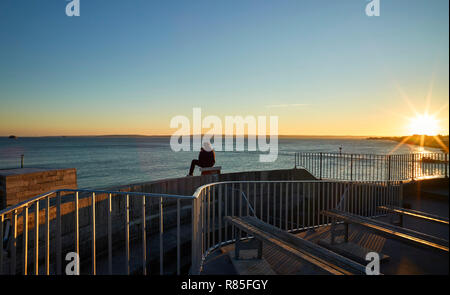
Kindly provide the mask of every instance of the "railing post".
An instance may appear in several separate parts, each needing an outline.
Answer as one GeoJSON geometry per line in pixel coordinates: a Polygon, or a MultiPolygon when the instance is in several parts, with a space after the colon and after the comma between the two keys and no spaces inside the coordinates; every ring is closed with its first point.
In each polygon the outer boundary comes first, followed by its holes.
{"type": "Polygon", "coordinates": [[[17,210],[12,211],[11,223],[11,227],[12,235],[9,241],[10,241],[11,256],[10,265],[10,274],[12,275],[16,275],[16,262],[17,248],[16,250],[17,244],[17,210]]]}
{"type": "Polygon", "coordinates": [[[61,238],[62,234],[61,219],[61,193],[58,191],[56,194],[57,203],[56,206],[56,274],[61,276],[62,272],[62,243],[61,238]]]}
{"type": "Polygon", "coordinates": [[[200,263],[199,265],[200,259],[199,252],[200,250],[199,239],[200,227],[199,229],[200,215],[200,205],[199,207],[200,202],[199,198],[194,198],[192,204],[192,228],[191,251],[191,269],[190,273],[194,275],[198,275],[200,270],[200,263]]]}
{"type": "Polygon", "coordinates": [[[1,241],[0,248],[0,275],[4,274],[3,273],[3,239],[4,235],[3,230],[4,219],[4,215],[0,215],[0,237],[1,241]]]}
{"type": "Polygon", "coordinates": [[[92,214],[91,225],[91,235],[92,239],[91,248],[92,256],[91,261],[92,275],[96,275],[96,203],[96,195],[93,191],[92,196],[92,201],[91,210],[92,214]]]}
{"type": "Polygon", "coordinates": [[[403,207],[403,181],[400,181],[399,186],[400,186],[399,189],[399,202],[398,206],[401,207],[403,207]]]}
{"type": "Polygon", "coordinates": [[[386,156],[388,157],[388,179],[387,179],[388,181],[391,180],[391,155],[386,156]]]}
{"type": "Polygon", "coordinates": [[[414,177],[415,167],[415,154],[411,154],[411,178],[412,180],[416,177],[414,177]]]}
{"type": "Polygon", "coordinates": [[[320,160],[319,175],[319,179],[322,180],[322,154],[324,153],[320,152],[320,160]]]}
{"type": "Polygon", "coordinates": [[[350,180],[353,180],[353,154],[351,154],[350,161],[350,180]]]}
{"type": "Polygon", "coordinates": [[[444,153],[445,157],[444,165],[445,167],[445,178],[448,178],[448,153],[444,153]]]}
{"type": "Polygon", "coordinates": [[[23,250],[23,275],[27,275],[28,273],[28,222],[28,205],[27,203],[24,207],[23,212],[23,228],[22,233],[23,247],[22,252],[23,250]]]}

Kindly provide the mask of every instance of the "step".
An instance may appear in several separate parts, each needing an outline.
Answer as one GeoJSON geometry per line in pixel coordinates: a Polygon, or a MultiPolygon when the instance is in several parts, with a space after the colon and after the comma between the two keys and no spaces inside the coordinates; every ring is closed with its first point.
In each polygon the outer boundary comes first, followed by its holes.
{"type": "Polygon", "coordinates": [[[229,251],[228,254],[236,271],[240,275],[276,275],[275,271],[271,268],[269,264],[264,258],[260,259],[250,258],[251,257],[257,257],[257,250],[241,250],[240,253],[241,259],[235,259],[235,255],[234,251],[229,251]],[[244,259],[248,257],[251,259],[244,259]]]}

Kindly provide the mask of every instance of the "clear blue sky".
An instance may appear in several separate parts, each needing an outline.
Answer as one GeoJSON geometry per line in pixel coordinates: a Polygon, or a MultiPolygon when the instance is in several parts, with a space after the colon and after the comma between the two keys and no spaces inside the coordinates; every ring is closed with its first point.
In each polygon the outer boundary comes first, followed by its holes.
{"type": "Polygon", "coordinates": [[[448,133],[449,53],[449,0],[381,0],[381,17],[366,17],[365,12],[366,0],[294,0],[290,1],[244,0],[167,1],[137,0],[81,0],[81,16],[69,18],[65,14],[66,0],[0,0],[0,135],[15,134],[21,136],[99,134],[170,134],[170,119],[176,115],[191,116],[193,107],[201,107],[205,115],[279,115],[280,134],[353,135],[403,135],[406,131],[407,118],[414,115],[400,94],[399,87],[420,113],[424,110],[431,85],[432,91],[430,112],[443,108],[438,116],[443,133],[448,133]]]}

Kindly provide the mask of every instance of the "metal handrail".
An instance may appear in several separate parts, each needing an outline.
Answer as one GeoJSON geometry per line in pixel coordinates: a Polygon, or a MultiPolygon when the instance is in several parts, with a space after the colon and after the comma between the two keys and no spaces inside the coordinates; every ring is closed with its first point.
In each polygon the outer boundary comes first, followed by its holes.
{"type": "MultiPolygon", "coordinates": [[[[39,273],[39,227],[44,227],[45,239],[45,273],[50,274],[50,256],[56,257],[55,274],[62,274],[62,200],[74,203],[74,207],[66,207],[64,214],[73,213],[76,253],[80,253],[79,209],[88,207],[89,224],[83,226],[91,232],[91,262],[92,274],[96,274],[97,245],[96,224],[96,203],[101,200],[107,202],[107,207],[98,207],[107,212],[104,227],[107,231],[107,236],[108,272],[112,274],[112,265],[113,221],[120,224],[124,217],[125,225],[125,252],[126,258],[125,273],[130,274],[130,227],[140,224],[142,247],[142,273],[147,274],[147,231],[146,224],[150,217],[159,219],[159,230],[155,230],[159,238],[159,254],[160,274],[164,274],[164,222],[166,214],[176,213],[177,257],[177,273],[180,274],[181,248],[181,200],[190,201],[192,216],[191,257],[192,273],[199,273],[207,255],[215,249],[233,241],[227,237],[226,227],[222,222],[223,214],[240,214],[244,207],[256,217],[271,219],[273,224],[288,231],[294,231],[326,225],[330,223],[319,214],[322,205],[342,199],[342,195],[336,194],[340,188],[346,191],[352,188],[361,188],[370,191],[375,185],[384,195],[389,191],[390,200],[398,204],[398,188],[403,182],[371,181],[347,181],[343,180],[331,181],[309,180],[274,180],[272,181],[226,181],[207,184],[197,188],[193,195],[183,195],[156,193],[77,189],[59,189],[42,194],[0,211],[0,234],[3,230],[3,225],[7,219],[11,222],[11,234],[9,254],[6,258],[0,250],[0,273],[3,269],[3,262],[8,258],[10,265],[9,273],[15,274],[19,248],[23,260],[22,270],[24,274],[28,274],[29,257],[27,252],[32,251],[35,261],[35,274],[39,273]],[[112,195],[122,196],[119,211],[121,218],[112,217],[112,195]],[[29,248],[28,241],[30,211],[34,216],[34,246],[29,248]],[[18,216],[27,221],[22,225],[23,247],[17,247],[18,227],[18,216]],[[130,219],[130,197],[137,197],[138,211],[134,210],[136,221],[130,219]],[[146,208],[146,197],[157,199],[156,207],[146,208]],[[174,199],[176,203],[166,203],[176,210],[163,209],[163,199],[174,199]],[[79,201],[79,194],[91,199],[81,207],[79,201]],[[55,233],[50,238],[50,219],[54,220],[55,233]],[[299,221],[298,210],[302,210],[303,222],[299,221]],[[50,218],[50,208],[57,211],[50,218]],[[49,248],[50,241],[56,243],[54,248],[49,248]],[[43,211],[45,210],[44,219],[39,222],[43,211]],[[151,215],[152,210],[156,210],[158,214],[151,215]],[[293,214],[294,206],[298,212],[293,214]],[[303,203],[298,202],[301,196],[303,203]],[[286,203],[282,204],[282,199],[290,204],[286,203]],[[300,196],[299,186],[302,190],[300,196]],[[102,195],[101,199],[95,198],[102,195]]],[[[350,199],[343,202],[359,206],[351,211],[366,206],[366,214],[373,214],[381,212],[374,206],[381,204],[392,204],[384,202],[370,203],[359,195],[358,191],[352,189],[350,199]]],[[[367,197],[378,198],[373,193],[367,197]]]]}
{"type": "MultiPolygon", "coordinates": [[[[9,274],[16,274],[18,250],[22,256],[22,274],[28,274],[28,267],[30,263],[28,252],[32,250],[34,258],[34,274],[39,274],[39,267],[41,263],[39,257],[40,250],[39,241],[39,228],[44,226],[45,249],[45,273],[50,275],[50,256],[56,256],[55,274],[62,274],[62,231],[63,199],[69,199],[68,202],[74,203],[73,209],[69,209],[64,214],[74,214],[75,253],[80,254],[80,241],[79,210],[86,207],[90,209],[88,214],[90,221],[91,241],[91,247],[92,255],[91,260],[92,274],[96,274],[97,245],[96,224],[96,204],[99,200],[97,196],[107,196],[103,200],[107,201],[107,210],[108,268],[109,274],[113,273],[112,247],[113,241],[112,196],[121,196],[125,201],[125,208],[119,208],[120,213],[126,218],[125,228],[126,232],[125,238],[126,254],[126,273],[130,274],[130,226],[141,224],[142,230],[142,273],[146,273],[147,264],[146,251],[147,253],[146,238],[147,234],[146,223],[153,215],[146,216],[146,206],[145,198],[157,199],[159,215],[160,261],[160,273],[164,273],[163,264],[163,235],[164,227],[163,199],[176,199],[177,243],[178,260],[180,256],[180,242],[179,238],[181,223],[181,210],[180,201],[186,200],[191,202],[195,196],[157,193],[76,189],[60,189],[47,192],[0,211],[0,236],[3,236],[3,225],[6,221],[11,223],[8,240],[9,244],[8,256],[4,255],[3,247],[0,248],[0,275],[4,270],[4,261],[9,260],[9,274]],[[142,207],[141,216],[137,222],[130,222],[130,197],[137,197],[141,199],[140,203],[142,207]],[[28,246],[30,214],[34,214],[34,225],[33,248],[28,246]],[[22,237],[23,243],[22,248],[18,247],[17,242],[19,231],[18,224],[20,215],[22,222],[22,237]],[[80,194],[87,195],[82,197],[91,198],[85,206],[81,207],[79,201],[80,194]],[[54,220],[52,228],[56,224],[55,234],[50,235],[50,220],[54,220]],[[49,243],[55,243],[55,248],[50,252],[49,243]],[[50,213],[51,209],[56,210],[56,216],[50,213]],[[44,220],[39,219],[45,209],[44,220]],[[40,206],[43,201],[45,206],[40,206]]],[[[180,263],[177,267],[177,273],[180,274],[180,263]]]]}
{"type": "MultiPolygon", "coordinates": [[[[283,180],[261,181],[228,181],[216,182],[203,185],[197,188],[193,195],[196,198],[198,198],[202,190],[206,188],[218,185],[229,184],[236,184],[255,183],[259,184],[264,183],[322,183],[326,182],[345,183],[378,183],[389,182],[384,180],[368,181],[360,180],[352,180],[354,181],[335,179],[327,179],[325,180],[283,180]]],[[[395,181],[390,181],[391,183],[395,181]]],[[[405,181],[401,181],[402,183],[405,181]]]]}
{"type": "Polygon", "coordinates": [[[99,190],[75,189],[56,189],[58,190],[53,190],[42,194],[22,202],[16,204],[16,205],[0,210],[0,216],[22,208],[24,206],[44,199],[51,195],[64,192],[80,193],[84,193],[91,194],[89,193],[102,194],[127,195],[131,196],[154,197],[161,198],[159,197],[168,198],[191,200],[195,198],[194,196],[184,195],[164,194],[156,193],[134,192],[113,191],[99,190]]]}
{"type": "Polygon", "coordinates": [[[432,152],[420,153],[398,154],[363,154],[327,152],[294,152],[295,168],[302,167],[313,175],[320,179],[337,179],[349,181],[357,180],[366,181],[390,181],[401,180],[405,181],[426,178],[448,178],[449,174],[449,158],[447,152],[432,152]]]}
{"type": "Polygon", "coordinates": [[[255,211],[252,205],[247,197],[244,192],[241,191],[241,193],[243,197],[246,201],[248,205],[250,210],[253,214],[255,217],[256,215],[255,211]]]}
{"type": "Polygon", "coordinates": [[[372,217],[387,214],[378,208],[378,204],[400,204],[402,200],[402,181],[351,181],[287,180],[285,181],[227,181],[208,184],[199,187],[194,194],[195,198],[194,202],[192,223],[193,227],[192,240],[192,267],[190,272],[195,275],[200,273],[209,254],[221,247],[234,242],[234,238],[228,233],[228,227],[222,222],[223,216],[245,216],[250,211],[258,218],[272,225],[289,232],[293,232],[330,225],[332,220],[319,214],[323,210],[340,206],[342,210],[372,217]],[[242,194],[234,195],[234,191],[242,192],[247,191],[242,199],[246,201],[248,205],[246,214],[243,209],[244,204],[238,201],[242,194]],[[241,189],[232,189],[239,185],[241,189]],[[253,199],[253,205],[249,203],[253,199]]]}

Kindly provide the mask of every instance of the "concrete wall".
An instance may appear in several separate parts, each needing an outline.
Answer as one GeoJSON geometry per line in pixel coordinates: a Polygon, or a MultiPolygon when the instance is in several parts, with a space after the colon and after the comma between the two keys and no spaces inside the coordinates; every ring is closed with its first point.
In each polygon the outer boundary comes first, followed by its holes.
{"type": "MultiPolygon", "coordinates": [[[[106,188],[103,190],[116,191],[127,191],[184,195],[191,195],[202,185],[214,182],[228,181],[311,180],[316,179],[304,169],[287,169],[285,170],[255,171],[203,176],[186,177],[160,180],[117,187],[106,188]]],[[[91,225],[92,213],[92,196],[80,194],[79,199],[79,216],[80,254],[82,260],[87,262],[90,258],[92,229],[91,225]]],[[[61,207],[62,221],[62,254],[74,250],[74,231],[75,227],[74,200],[73,196],[68,195],[63,198],[61,207]]],[[[96,251],[99,256],[107,250],[107,195],[96,194],[96,251]]],[[[122,248],[124,244],[125,214],[125,201],[123,197],[117,197],[113,196],[112,201],[113,235],[114,247],[122,248]]],[[[155,237],[149,238],[149,242],[157,242],[159,229],[159,198],[147,199],[146,205],[147,217],[147,233],[150,237],[156,233],[155,237]]],[[[141,198],[130,197],[130,240],[140,239],[141,229],[141,198]]],[[[166,243],[172,235],[169,230],[176,225],[176,201],[172,199],[164,199],[164,211],[165,251],[170,251],[171,246],[166,243]]],[[[181,202],[181,223],[186,226],[185,234],[186,238],[183,242],[190,245],[191,200],[181,202]]],[[[50,252],[55,254],[56,214],[56,209],[53,205],[50,209],[50,252]]],[[[45,253],[44,245],[45,237],[45,218],[46,214],[43,203],[39,215],[40,253],[45,253]]],[[[34,242],[35,215],[32,207],[29,212],[28,226],[29,230],[30,264],[33,256],[32,249],[34,242]]],[[[23,224],[22,212],[18,212],[18,253],[21,252],[23,224]]],[[[151,250],[152,257],[158,252],[151,250]]],[[[44,259],[44,255],[40,255],[40,259],[44,259]]],[[[18,261],[18,269],[20,269],[20,261],[18,261]]]]}
{"type": "Polygon", "coordinates": [[[59,189],[77,189],[77,182],[76,169],[50,169],[28,168],[20,168],[16,169],[0,170],[0,209],[8,207],[49,191],[59,189]]]}
{"type": "Polygon", "coordinates": [[[108,190],[121,191],[150,192],[185,195],[192,195],[198,187],[209,183],[231,181],[265,181],[288,180],[313,180],[317,179],[304,169],[286,169],[284,170],[275,170],[255,171],[230,173],[217,175],[197,176],[159,180],[150,182],[140,183],[117,187],[107,188],[108,190]]]}

